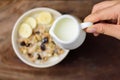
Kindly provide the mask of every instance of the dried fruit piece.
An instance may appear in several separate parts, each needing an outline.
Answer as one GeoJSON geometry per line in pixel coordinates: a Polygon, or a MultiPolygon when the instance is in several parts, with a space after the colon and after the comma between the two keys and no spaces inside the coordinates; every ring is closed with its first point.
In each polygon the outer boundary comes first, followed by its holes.
{"type": "Polygon", "coordinates": [[[23,40],[20,44],[22,46],[26,46],[26,44],[23,40]]]}
{"type": "Polygon", "coordinates": [[[42,43],[48,43],[48,37],[44,37],[42,41],[42,43]]]}
{"type": "Polygon", "coordinates": [[[36,34],[40,34],[40,31],[35,31],[37,32],[33,32],[36,34]]]}
{"type": "Polygon", "coordinates": [[[40,46],[41,50],[44,51],[46,50],[46,47],[44,43],[43,42],[40,46]]]}
{"type": "Polygon", "coordinates": [[[34,56],[30,53],[28,53],[28,56],[31,58],[34,56]]]}
{"type": "Polygon", "coordinates": [[[41,55],[39,53],[37,59],[42,59],[41,55]]]}
{"type": "Polygon", "coordinates": [[[32,43],[29,43],[25,45],[27,46],[25,47],[29,47],[31,44],[32,43]]]}

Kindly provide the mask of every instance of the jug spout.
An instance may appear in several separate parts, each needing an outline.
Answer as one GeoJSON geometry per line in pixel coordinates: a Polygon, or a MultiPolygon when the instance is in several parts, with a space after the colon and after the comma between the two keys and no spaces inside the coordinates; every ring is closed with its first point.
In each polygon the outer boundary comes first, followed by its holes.
{"type": "Polygon", "coordinates": [[[58,46],[59,44],[59,47],[63,48],[61,44],[61,42],[57,36],[55,35],[54,30],[52,27],[49,31],[49,33],[53,40],[58,46]]]}
{"type": "Polygon", "coordinates": [[[49,31],[50,36],[52,37],[54,42],[59,45],[60,41],[61,42],[59,38],[55,35],[54,30],[54,28],[51,28],[49,31]]]}
{"type": "Polygon", "coordinates": [[[52,38],[56,36],[55,35],[52,29],[51,30],[50,28],[49,33],[52,38]]]}

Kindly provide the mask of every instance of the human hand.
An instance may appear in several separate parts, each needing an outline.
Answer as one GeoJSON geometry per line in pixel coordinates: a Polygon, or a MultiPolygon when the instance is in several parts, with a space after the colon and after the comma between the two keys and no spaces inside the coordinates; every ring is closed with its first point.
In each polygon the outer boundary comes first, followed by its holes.
{"type": "Polygon", "coordinates": [[[94,36],[98,36],[99,34],[103,34],[108,35],[114,37],[118,39],[120,39],[120,1],[105,1],[100,3],[99,3],[94,6],[92,10],[92,13],[86,17],[84,21],[87,22],[93,22],[94,24],[93,26],[86,29],[86,32],[91,33],[95,34],[94,35],[94,36]]]}

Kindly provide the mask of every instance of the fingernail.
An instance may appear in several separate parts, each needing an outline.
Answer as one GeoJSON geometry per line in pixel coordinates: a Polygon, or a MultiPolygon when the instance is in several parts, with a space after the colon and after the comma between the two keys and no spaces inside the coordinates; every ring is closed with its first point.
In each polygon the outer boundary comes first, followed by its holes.
{"type": "Polygon", "coordinates": [[[91,27],[86,30],[86,31],[90,33],[95,33],[96,31],[96,29],[92,27],[91,27]]]}
{"type": "Polygon", "coordinates": [[[100,35],[97,33],[92,34],[96,37],[100,35]]]}

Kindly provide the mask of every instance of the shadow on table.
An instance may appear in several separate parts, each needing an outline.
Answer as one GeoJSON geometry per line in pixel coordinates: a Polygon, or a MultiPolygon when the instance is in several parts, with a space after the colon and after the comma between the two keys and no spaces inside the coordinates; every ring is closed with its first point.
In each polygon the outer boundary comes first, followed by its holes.
{"type": "Polygon", "coordinates": [[[59,65],[72,65],[72,66],[85,64],[90,63],[96,64],[99,65],[104,65],[111,64],[113,61],[113,59],[117,60],[118,57],[116,56],[120,56],[119,52],[120,54],[119,46],[120,48],[120,45],[119,40],[112,38],[107,36],[101,35],[97,37],[92,36],[94,35],[88,34],[86,39],[84,43],[78,48],[74,50],[70,51],[70,53],[68,55],[59,65]]]}

